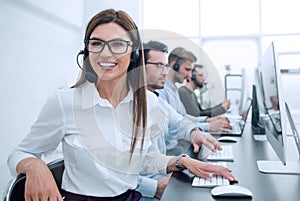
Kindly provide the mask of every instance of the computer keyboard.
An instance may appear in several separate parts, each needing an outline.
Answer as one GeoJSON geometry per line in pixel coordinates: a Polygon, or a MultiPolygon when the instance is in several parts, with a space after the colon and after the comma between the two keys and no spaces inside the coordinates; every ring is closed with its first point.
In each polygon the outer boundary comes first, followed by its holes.
{"type": "Polygon", "coordinates": [[[231,145],[223,145],[221,151],[211,152],[206,159],[208,161],[234,161],[233,150],[231,145]]]}
{"type": "MultiPolygon", "coordinates": [[[[193,179],[192,186],[195,187],[213,187],[223,185],[230,185],[230,184],[229,180],[224,177],[220,175],[215,175],[211,178],[204,178],[195,176],[193,179]]],[[[210,164],[220,165],[226,167],[228,167],[227,166],[226,162],[215,162],[210,164]]]]}
{"type": "Polygon", "coordinates": [[[240,124],[241,122],[234,121],[236,122],[232,122],[231,125],[232,129],[229,131],[232,133],[241,133],[241,126],[240,124]]]}

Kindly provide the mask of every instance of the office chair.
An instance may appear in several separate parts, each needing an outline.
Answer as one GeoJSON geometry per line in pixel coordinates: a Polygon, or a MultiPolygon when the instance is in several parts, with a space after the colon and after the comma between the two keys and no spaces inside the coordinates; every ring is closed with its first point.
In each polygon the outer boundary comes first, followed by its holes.
{"type": "MultiPolygon", "coordinates": [[[[24,201],[24,190],[26,178],[26,175],[21,175],[11,180],[8,184],[8,186],[5,193],[4,192],[4,197],[3,201],[24,201]]],[[[54,178],[59,190],[61,191],[62,173],[63,175],[64,167],[64,160],[61,158],[59,158],[47,164],[54,177],[54,178]]]]}

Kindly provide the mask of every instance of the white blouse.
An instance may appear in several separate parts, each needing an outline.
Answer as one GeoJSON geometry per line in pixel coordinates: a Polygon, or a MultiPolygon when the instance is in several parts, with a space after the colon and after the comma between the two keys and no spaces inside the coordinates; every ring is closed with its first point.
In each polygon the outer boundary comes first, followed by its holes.
{"type": "Polygon", "coordinates": [[[166,121],[164,113],[158,102],[157,98],[152,92],[147,92],[147,107],[148,111],[147,120],[147,128],[142,151],[140,134],[131,161],[130,160],[130,151],[132,131],[132,114],[133,92],[130,90],[127,96],[114,108],[107,100],[100,97],[96,89],[94,84],[86,82],[81,87],[56,91],[49,99],[42,109],[36,121],[33,125],[30,132],[10,155],[8,159],[8,164],[13,175],[16,175],[16,167],[20,160],[29,157],[36,157],[40,158],[43,154],[52,152],[61,141],[65,166],[62,183],[62,188],[73,193],[103,197],[115,196],[125,192],[126,190],[136,188],[138,175],[141,171],[148,173],[166,173],[166,169],[170,156],[166,156],[160,153],[151,141],[155,140],[161,133],[166,121]]]}

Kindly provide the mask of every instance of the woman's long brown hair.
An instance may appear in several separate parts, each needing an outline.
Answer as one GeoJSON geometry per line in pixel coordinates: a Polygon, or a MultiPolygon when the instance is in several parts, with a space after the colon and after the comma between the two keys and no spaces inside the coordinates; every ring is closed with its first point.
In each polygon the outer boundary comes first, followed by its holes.
{"type": "MultiPolygon", "coordinates": [[[[141,39],[136,25],[130,16],[126,12],[122,11],[117,11],[113,9],[107,9],[95,15],[90,21],[86,29],[85,35],[85,39],[89,39],[90,36],[94,29],[99,25],[108,23],[113,22],[119,25],[127,31],[133,43],[133,51],[136,51],[136,53],[140,54],[136,63],[132,58],[127,71],[127,82],[132,88],[134,92],[133,95],[133,119],[133,130],[130,151],[130,160],[136,145],[137,139],[140,138],[139,134],[142,126],[142,134],[141,151],[144,143],[145,129],[147,125],[147,102],[146,95],[145,66],[144,62],[143,49],[141,39]]],[[[96,74],[92,68],[88,58],[88,52],[85,47],[84,54],[84,60],[81,74],[79,80],[71,87],[78,87],[87,81],[85,77],[86,71],[96,74]]]]}

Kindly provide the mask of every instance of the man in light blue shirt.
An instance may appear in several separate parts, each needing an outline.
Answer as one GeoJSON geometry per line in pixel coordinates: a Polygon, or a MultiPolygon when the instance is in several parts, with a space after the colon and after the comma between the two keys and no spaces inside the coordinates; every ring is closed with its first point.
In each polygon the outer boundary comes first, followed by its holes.
{"type": "MultiPolygon", "coordinates": [[[[180,114],[194,122],[204,131],[224,131],[231,128],[230,124],[227,118],[220,116],[210,118],[206,116],[201,116],[195,117],[191,115],[187,114],[184,106],[180,99],[179,92],[177,87],[174,83],[183,83],[187,79],[191,78],[191,74],[193,69],[193,65],[197,60],[196,56],[191,52],[182,47],[177,47],[171,52],[168,58],[168,63],[170,67],[166,80],[164,88],[157,90],[160,95],[160,97],[164,99],[180,114]]],[[[174,147],[178,144],[177,140],[174,136],[170,136],[166,141],[174,147]]]]}
{"type": "MultiPolygon", "coordinates": [[[[164,131],[154,139],[152,141],[159,149],[162,153],[166,153],[166,149],[168,149],[168,144],[167,140],[171,138],[186,140],[188,146],[192,143],[194,146],[194,151],[199,152],[199,147],[203,144],[208,147],[213,151],[217,149],[221,149],[217,142],[217,139],[212,136],[208,133],[199,130],[197,124],[191,121],[174,110],[155,90],[164,87],[165,81],[168,71],[166,51],[167,53],[167,46],[162,43],[155,41],[150,41],[144,45],[146,67],[147,87],[148,90],[154,92],[158,97],[160,103],[166,114],[167,120],[167,124],[164,128],[164,131]]],[[[139,182],[137,190],[141,192],[143,196],[141,200],[145,201],[148,200],[159,200],[170,178],[160,174],[141,174],[139,177],[139,182]]],[[[183,153],[186,150],[182,150],[183,153]]]]}

